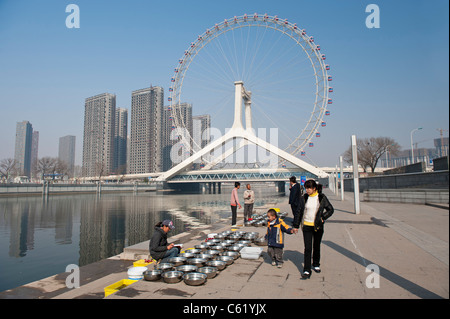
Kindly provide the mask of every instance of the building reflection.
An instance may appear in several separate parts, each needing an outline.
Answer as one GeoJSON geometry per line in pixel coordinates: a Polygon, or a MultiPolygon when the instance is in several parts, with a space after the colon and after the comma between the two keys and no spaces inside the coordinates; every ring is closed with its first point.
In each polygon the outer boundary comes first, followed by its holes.
{"type": "MultiPolygon", "coordinates": [[[[154,193],[122,194],[104,194],[100,197],[94,194],[82,195],[68,195],[50,196],[46,198],[38,197],[18,197],[0,198],[0,231],[9,237],[9,244],[4,239],[2,245],[9,245],[7,250],[9,257],[16,258],[26,257],[29,251],[39,248],[39,255],[57,258],[59,256],[53,256],[52,245],[64,245],[71,249],[65,249],[67,254],[78,253],[78,264],[81,266],[122,253],[125,247],[150,239],[157,223],[165,219],[172,219],[176,227],[170,234],[172,236],[204,225],[216,223],[222,218],[230,216],[229,207],[229,192],[223,194],[195,195],[158,195],[154,193]],[[47,243],[49,235],[54,237],[53,243],[47,243]],[[45,246],[39,243],[45,240],[45,246]]],[[[280,200],[276,197],[260,196],[259,204],[280,200]]]]}

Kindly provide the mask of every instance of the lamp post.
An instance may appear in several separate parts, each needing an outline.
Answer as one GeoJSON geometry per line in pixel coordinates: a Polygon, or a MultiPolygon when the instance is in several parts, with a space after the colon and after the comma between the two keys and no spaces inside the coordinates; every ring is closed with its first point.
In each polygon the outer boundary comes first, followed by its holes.
{"type": "Polygon", "coordinates": [[[412,159],[411,163],[413,164],[415,163],[414,159],[413,142],[413,134],[415,131],[422,130],[422,127],[418,127],[420,128],[413,129],[410,134],[411,140],[411,158],[412,156],[411,161],[412,159]]]}

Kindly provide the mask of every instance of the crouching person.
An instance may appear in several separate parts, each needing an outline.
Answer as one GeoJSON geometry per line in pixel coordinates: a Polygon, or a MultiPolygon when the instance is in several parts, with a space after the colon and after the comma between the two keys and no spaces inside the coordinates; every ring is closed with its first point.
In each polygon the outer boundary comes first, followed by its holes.
{"type": "Polygon", "coordinates": [[[175,228],[172,221],[168,220],[164,220],[163,222],[159,222],[155,227],[154,233],[150,241],[149,248],[150,254],[152,258],[158,261],[164,262],[169,258],[178,256],[179,252],[178,248],[174,247],[174,243],[168,244],[167,239],[167,235],[169,231],[175,228]]]}
{"type": "Polygon", "coordinates": [[[272,260],[272,266],[282,267],[283,263],[284,233],[293,234],[293,229],[288,226],[284,221],[277,217],[277,213],[274,209],[270,209],[267,213],[268,220],[267,233],[265,237],[268,243],[268,253],[272,260]]]}

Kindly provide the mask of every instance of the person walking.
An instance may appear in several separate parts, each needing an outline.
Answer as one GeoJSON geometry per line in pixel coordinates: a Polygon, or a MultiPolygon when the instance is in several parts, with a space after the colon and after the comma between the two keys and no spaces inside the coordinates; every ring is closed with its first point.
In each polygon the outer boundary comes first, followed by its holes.
{"type": "Polygon", "coordinates": [[[303,203],[303,200],[301,195],[301,191],[299,183],[297,183],[296,178],[297,177],[294,176],[290,177],[290,189],[289,204],[290,204],[294,219],[299,215],[301,207],[303,203]]]}
{"type": "Polygon", "coordinates": [[[253,210],[254,203],[255,199],[254,191],[252,190],[251,189],[251,185],[247,183],[246,188],[247,188],[244,192],[244,222],[247,222],[251,217],[253,210]]]}
{"type": "Polygon", "coordinates": [[[302,228],[304,243],[304,264],[302,276],[303,279],[308,279],[311,275],[311,269],[317,273],[321,273],[320,262],[321,255],[320,250],[321,241],[324,233],[324,222],[332,215],[335,210],[327,198],[322,192],[322,185],[318,184],[313,180],[307,180],[304,185],[306,193],[303,195],[304,203],[301,208],[293,223],[294,233],[298,232],[299,227],[302,228]],[[311,255],[312,257],[312,266],[311,263],[311,255]]]}
{"type": "Polygon", "coordinates": [[[231,194],[231,201],[232,221],[232,226],[236,226],[237,214],[237,208],[241,209],[242,207],[240,203],[239,204],[238,196],[237,192],[240,187],[240,183],[239,182],[235,182],[235,186],[231,194]]]}

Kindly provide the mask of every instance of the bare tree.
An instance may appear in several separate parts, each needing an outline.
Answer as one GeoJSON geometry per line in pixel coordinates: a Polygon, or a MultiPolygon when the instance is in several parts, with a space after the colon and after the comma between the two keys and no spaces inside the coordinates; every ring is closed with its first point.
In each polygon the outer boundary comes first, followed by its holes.
{"type": "Polygon", "coordinates": [[[36,171],[42,178],[45,175],[53,173],[56,165],[57,160],[56,158],[48,157],[43,157],[37,161],[36,167],[36,171]]]}
{"type": "MultiPolygon", "coordinates": [[[[401,148],[400,146],[394,139],[386,137],[372,137],[358,140],[357,144],[358,156],[358,162],[366,172],[369,166],[373,174],[381,156],[385,154],[387,150],[393,155],[397,155],[401,148]]],[[[351,145],[343,154],[344,161],[351,164],[352,162],[352,150],[351,145]]]]}
{"type": "Polygon", "coordinates": [[[0,175],[1,177],[5,177],[7,182],[11,175],[13,175],[17,173],[17,168],[18,164],[16,160],[11,158],[7,158],[0,161],[0,175]]]}

